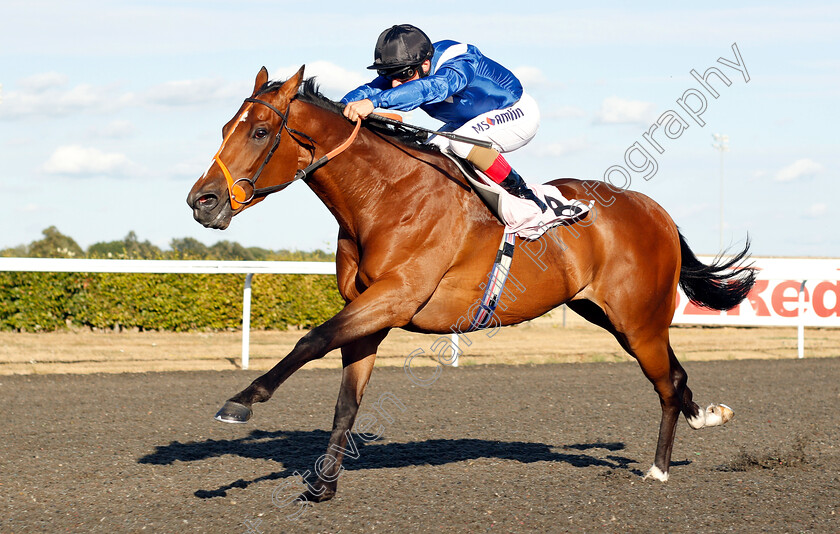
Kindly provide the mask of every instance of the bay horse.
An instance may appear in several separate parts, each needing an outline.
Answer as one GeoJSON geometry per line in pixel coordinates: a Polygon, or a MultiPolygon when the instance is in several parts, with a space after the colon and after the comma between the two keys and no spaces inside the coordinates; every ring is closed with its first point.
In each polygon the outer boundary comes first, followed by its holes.
{"type": "MultiPolygon", "coordinates": [[[[449,334],[459,318],[482,296],[481,282],[486,279],[505,229],[470,188],[455,164],[439,152],[418,142],[410,143],[366,123],[349,145],[355,126],[341,115],[341,106],[320,95],[312,79],[304,80],[302,68],[286,82],[270,82],[264,66],[256,76],[253,92],[223,129],[223,142],[209,169],[196,182],[186,198],[196,220],[206,227],[225,229],[234,216],[300,177],[328,208],[339,224],[336,260],[338,290],[346,303],[340,312],[305,335],[285,358],[224,404],[215,417],[224,422],[245,422],[252,416],[252,404],[266,401],[287,378],[306,363],[340,348],[343,370],[328,451],[336,458],[301,497],[316,502],[334,497],[341,464],[348,437],[372,372],[377,348],[392,327],[425,333],[449,334]],[[344,144],[345,151],[333,159],[328,152],[344,144]]],[[[511,325],[536,318],[564,303],[587,320],[609,331],[638,363],[660,397],[661,419],[654,463],[645,476],[667,482],[676,425],[680,412],[694,429],[723,424],[733,415],[729,407],[714,404],[703,410],[693,400],[686,373],[669,344],[669,326],[673,318],[678,283],[694,303],[718,310],[731,308],[745,298],[754,282],[754,271],[743,265],[750,245],[730,260],[719,258],[709,266],[698,261],[666,211],[646,195],[630,191],[618,191],[608,199],[589,182],[565,179],[553,181],[566,198],[597,201],[576,239],[564,241],[542,236],[540,262],[522,257],[514,260],[509,273],[528,291],[496,313],[500,325],[511,325]]]]}

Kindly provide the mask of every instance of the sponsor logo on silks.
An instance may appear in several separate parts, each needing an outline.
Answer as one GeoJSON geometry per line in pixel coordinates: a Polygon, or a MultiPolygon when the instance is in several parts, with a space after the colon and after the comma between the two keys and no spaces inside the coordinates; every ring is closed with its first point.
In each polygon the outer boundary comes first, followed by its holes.
{"type": "Polygon", "coordinates": [[[474,132],[478,133],[483,132],[498,124],[503,124],[510,121],[515,120],[524,116],[524,113],[518,108],[513,108],[492,117],[488,117],[483,121],[479,122],[472,126],[474,132]]]}

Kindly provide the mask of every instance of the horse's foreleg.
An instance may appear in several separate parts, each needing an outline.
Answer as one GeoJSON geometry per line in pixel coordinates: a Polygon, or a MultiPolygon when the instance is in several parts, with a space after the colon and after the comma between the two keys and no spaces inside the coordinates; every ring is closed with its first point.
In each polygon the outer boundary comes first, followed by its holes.
{"type": "Polygon", "coordinates": [[[342,463],[346,454],[358,458],[360,443],[350,435],[362,398],[373,369],[377,348],[387,333],[387,329],[342,347],[342,356],[343,366],[342,381],[336,405],[332,431],[326,454],[321,457],[325,460],[320,464],[321,470],[316,469],[317,479],[301,497],[309,501],[317,502],[330,499],[335,495],[338,479],[343,470],[342,463]]]}
{"type": "Polygon", "coordinates": [[[330,329],[326,327],[330,321],[312,330],[299,340],[291,352],[269,371],[256,379],[245,389],[227,401],[215,416],[217,420],[230,423],[243,423],[249,420],[252,414],[251,406],[255,403],[264,402],[270,399],[276,389],[292,374],[308,362],[323,357],[330,350],[328,341],[330,329]]]}
{"type": "Polygon", "coordinates": [[[252,414],[251,406],[255,403],[268,401],[276,389],[281,384],[292,374],[308,362],[323,357],[330,350],[327,335],[328,329],[323,328],[328,324],[324,324],[312,330],[299,340],[291,352],[268,372],[255,379],[247,388],[228,400],[216,414],[215,419],[222,422],[233,423],[245,423],[251,418],[252,414]]]}
{"type": "Polygon", "coordinates": [[[225,422],[239,423],[247,421],[251,416],[251,407],[254,403],[267,401],[278,387],[292,374],[309,361],[323,357],[330,351],[386,329],[406,325],[425,298],[417,298],[412,291],[411,284],[401,279],[392,278],[375,283],[333,317],[304,336],[289,354],[269,371],[256,379],[244,390],[227,401],[216,415],[216,419],[225,422]]]}

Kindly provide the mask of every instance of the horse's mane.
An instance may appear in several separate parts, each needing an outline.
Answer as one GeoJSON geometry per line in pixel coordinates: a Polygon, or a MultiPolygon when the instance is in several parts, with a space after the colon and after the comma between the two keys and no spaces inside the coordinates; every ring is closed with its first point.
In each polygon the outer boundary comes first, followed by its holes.
{"type": "MultiPolygon", "coordinates": [[[[461,174],[457,167],[437,146],[425,142],[428,135],[402,126],[394,126],[370,120],[364,120],[363,127],[383,137],[429,155],[431,157],[421,159],[436,168],[440,173],[442,177],[454,182],[467,191],[471,190],[471,186],[464,180],[458,178],[461,174]]],[[[295,99],[302,101],[336,114],[343,119],[344,104],[330,100],[321,93],[314,76],[304,80],[299,89],[295,99]]],[[[256,92],[255,97],[278,90],[286,81],[272,81],[266,83],[256,92]]],[[[495,219],[487,209],[473,210],[472,215],[481,219],[495,219]]]]}
{"type": "MultiPolygon", "coordinates": [[[[414,148],[428,152],[439,153],[439,149],[435,145],[426,144],[427,134],[403,127],[388,125],[374,121],[368,120],[363,122],[364,127],[370,130],[397,140],[402,143],[414,148]]],[[[332,101],[321,93],[315,77],[311,77],[304,80],[300,87],[296,98],[326,110],[341,115],[345,106],[339,102],[332,101]]],[[[262,85],[254,96],[258,96],[278,90],[286,81],[271,81],[262,85]]]]}

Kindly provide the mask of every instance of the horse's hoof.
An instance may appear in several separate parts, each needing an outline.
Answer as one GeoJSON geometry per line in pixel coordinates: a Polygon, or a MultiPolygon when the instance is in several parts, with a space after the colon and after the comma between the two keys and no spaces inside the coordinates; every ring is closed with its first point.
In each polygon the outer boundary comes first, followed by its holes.
{"type": "Polygon", "coordinates": [[[688,423],[692,428],[697,429],[722,425],[726,423],[734,417],[734,411],[729,407],[724,404],[711,404],[704,410],[700,410],[695,418],[687,418],[688,423]]]}
{"type": "Polygon", "coordinates": [[[231,401],[227,401],[219,411],[215,414],[215,419],[222,422],[231,423],[244,423],[248,421],[253,413],[250,407],[231,401]]]}
{"type": "Polygon", "coordinates": [[[729,407],[723,404],[715,405],[717,404],[710,404],[705,411],[705,422],[704,426],[709,427],[716,426],[720,426],[726,423],[734,417],[734,411],[729,407]]]}
{"type": "Polygon", "coordinates": [[[722,422],[721,424],[725,424],[734,417],[734,412],[731,408],[724,404],[721,404],[716,407],[720,410],[720,415],[722,422]]]}
{"type": "Polygon", "coordinates": [[[661,482],[667,482],[670,475],[666,472],[662,472],[657,466],[653,465],[648,471],[643,478],[643,480],[652,479],[658,480],[661,482]]]}
{"type": "Polygon", "coordinates": [[[303,501],[315,503],[326,501],[332,499],[335,495],[336,491],[326,488],[321,494],[317,494],[309,490],[302,493],[298,498],[303,501]]]}

